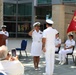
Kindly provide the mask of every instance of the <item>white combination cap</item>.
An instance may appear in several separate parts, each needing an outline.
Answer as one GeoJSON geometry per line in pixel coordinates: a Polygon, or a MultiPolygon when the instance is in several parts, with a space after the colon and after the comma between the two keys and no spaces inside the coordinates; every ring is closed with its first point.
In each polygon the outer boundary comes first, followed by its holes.
{"type": "Polygon", "coordinates": [[[40,26],[40,22],[36,22],[32,25],[35,26],[37,25],[40,26]]]}
{"type": "Polygon", "coordinates": [[[73,33],[71,32],[67,35],[73,35],[73,33]]]}
{"type": "Polygon", "coordinates": [[[50,24],[54,24],[54,22],[52,20],[48,19],[47,18],[46,23],[50,24]]]}
{"type": "Polygon", "coordinates": [[[4,28],[2,27],[6,28],[6,25],[2,25],[1,27],[4,28]]]}

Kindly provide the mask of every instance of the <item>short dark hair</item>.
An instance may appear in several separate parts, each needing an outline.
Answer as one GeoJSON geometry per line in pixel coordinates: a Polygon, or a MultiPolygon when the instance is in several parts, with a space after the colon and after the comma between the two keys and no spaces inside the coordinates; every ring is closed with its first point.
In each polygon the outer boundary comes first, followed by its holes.
{"type": "Polygon", "coordinates": [[[68,36],[74,38],[74,36],[72,35],[70,35],[68,36]]]}
{"type": "Polygon", "coordinates": [[[48,26],[52,26],[52,24],[46,23],[48,26]]]}
{"type": "Polygon", "coordinates": [[[6,27],[1,27],[4,28],[6,29],[6,27]]]}

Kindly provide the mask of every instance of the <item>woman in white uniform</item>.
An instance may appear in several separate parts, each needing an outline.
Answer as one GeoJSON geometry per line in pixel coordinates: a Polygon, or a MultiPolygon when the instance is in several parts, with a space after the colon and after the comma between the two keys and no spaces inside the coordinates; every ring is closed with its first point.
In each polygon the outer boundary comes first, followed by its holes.
{"type": "Polygon", "coordinates": [[[29,35],[32,36],[32,41],[31,54],[33,57],[33,59],[35,70],[38,70],[38,65],[40,60],[40,56],[42,52],[42,32],[40,30],[40,22],[37,22],[33,24],[34,28],[34,29],[29,32],[29,35]]]}
{"type": "Polygon", "coordinates": [[[75,46],[75,41],[73,39],[73,35],[71,34],[70,33],[69,38],[70,39],[66,40],[64,47],[64,49],[60,50],[59,53],[59,57],[60,61],[59,64],[63,65],[66,61],[66,56],[68,53],[72,53],[73,46],[75,46]]]}

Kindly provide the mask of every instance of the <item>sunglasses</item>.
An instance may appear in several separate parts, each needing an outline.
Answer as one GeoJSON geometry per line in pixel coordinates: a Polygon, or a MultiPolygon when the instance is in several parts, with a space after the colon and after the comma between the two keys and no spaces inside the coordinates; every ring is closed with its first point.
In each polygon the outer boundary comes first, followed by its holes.
{"type": "Polygon", "coordinates": [[[39,27],[41,26],[37,26],[35,27],[39,27]]]}

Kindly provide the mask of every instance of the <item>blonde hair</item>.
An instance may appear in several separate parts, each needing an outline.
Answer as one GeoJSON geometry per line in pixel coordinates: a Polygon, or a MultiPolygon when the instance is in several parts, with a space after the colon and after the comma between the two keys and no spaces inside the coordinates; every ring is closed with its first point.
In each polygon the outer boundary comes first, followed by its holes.
{"type": "Polygon", "coordinates": [[[5,59],[7,57],[8,51],[6,46],[4,45],[3,44],[0,48],[0,60],[5,59]]]}

